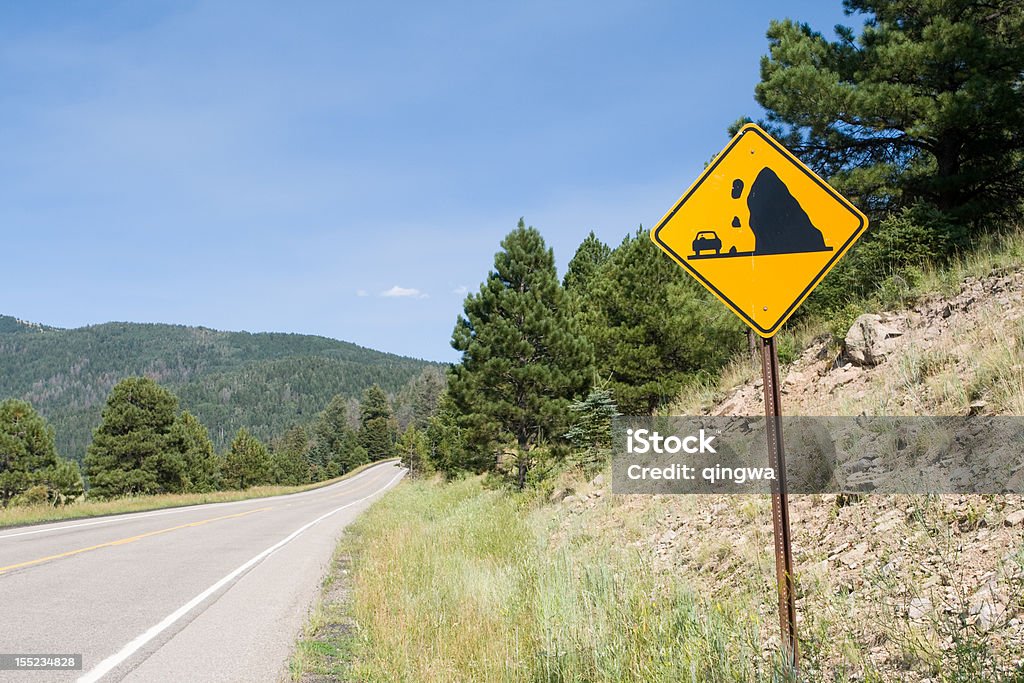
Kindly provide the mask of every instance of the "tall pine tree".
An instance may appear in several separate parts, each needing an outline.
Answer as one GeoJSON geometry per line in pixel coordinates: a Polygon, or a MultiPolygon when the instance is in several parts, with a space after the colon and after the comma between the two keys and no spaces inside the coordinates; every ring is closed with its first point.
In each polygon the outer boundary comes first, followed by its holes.
{"type": "Polygon", "coordinates": [[[539,232],[521,222],[501,243],[502,250],[495,255],[494,268],[477,293],[468,295],[453,333],[452,346],[463,354],[461,363],[453,368],[448,390],[461,415],[468,442],[475,447],[477,466],[496,442],[511,436],[519,449],[519,481],[522,486],[528,463],[528,451],[540,441],[560,439],[567,427],[569,401],[586,392],[592,377],[593,352],[568,309],[565,292],[559,284],[552,250],[548,248],[539,232]]]}
{"type": "Polygon", "coordinates": [[[9,502],[32,487],[45,486],[48,498],[55,503],[81,495],[81,477],[76,464],[59,458],[55,448],[53,430],[28,402],[11,399],[0,402],[0,505],[7,506],[9,502]]]}
{"type": "Polygon", "coordinates": [[[716,371],[741,347],[744,339],[738,320],[660,251],[642,228],[615,249],[608,261],[591,280],[589,298],[592,303],[585,312],[587,335],[595,344],[598,375],[606,381],[620,410],[627,415],[647,415],[671,403],[678,395],[688,376],[703,370],[716,371]]]}
{"type": "Polygon", "coordinates": [[[359,441],[370,461],[375,461],[393,456],[397,433],[397,429],[390,404],[386,394],[379,385],[374,384],[364,392],[360,407],[360,424],[359,441]]]}
{"type": "Polygon", "coordinates": [[[610,247],[604,243],[591,231],[579,246],[573,257],[570,261],[563,281],[563,285],[567,292],[585,295],[595,274],[610,258],[612,251],[610,247]]]}
{"type": "Polygon", "coordinates": [[[121,381],[112,390],[102,415],[102,420],[87,451],[85,465],[92,496],[103,497],[181,491],[185,467],[179,453],[170,448],[169,435],[175,419],[178,401],[174,395],[151,379],[143,377],[132,377],[121,381]]]}
{"type": "Polygon", "coordinates": [[[220,458],[216,453],[207,429],[197,418],[187,411],[183,411],[176,419],[170,430],[168,445],[169,451],[181,453],[183,474],[181,490],[185,492],[208,492],[220,489],[220,458]]]}
{"type": "Polygon", "coordinates": [[[761,78],[754,95],[767,112],[766,125],[793,151],[846,193],[860,196],[869,208],[890,208],[924,202],[938,208],[962,226],[977,225],[989,217],[1019,216],[1024,196],[1024,89],[1021,84],[1024,67],[1024,4],[1017,0],[966,1],[957,0],[843,0],[846,13],[863,15],[865,22],[859,35],[849,27],[837,27],[838,40],[830,41],[807,25],[788,20],[772,22],[768,30],[769,54],[761,61],[761,78]]]}
{"type": "Polygon", "coordinates": [[[223,481],[225,486],[236,489],[245,489],[250,487],[274,483],[274,471],[272,459],[266,447],[246,430],[242,427],[236,435],[224,460],[223,467],[223,481]]]}

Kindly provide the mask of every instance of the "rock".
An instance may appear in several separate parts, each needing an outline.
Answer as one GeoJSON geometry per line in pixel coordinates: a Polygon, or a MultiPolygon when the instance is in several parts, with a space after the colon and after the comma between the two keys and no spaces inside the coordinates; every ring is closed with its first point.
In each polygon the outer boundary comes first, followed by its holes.
{"type": "Polygon", "coordinates": [[[848,466],[849,473],[859,473],[864,472],[871,468],[875,460],[865,457],[854,462],[848,466]]]}
{"type": "Polygon", "coordinates": [[[1014,526],[1024,524],[1024,510],[1019,510],[1009,514],[1005,517],[1004,524],[1007,526],[1014,526]]]}
{"type": "Polygon", "coordinates": [[[1005,606],[998,604],[993,600],[987,600],[979,604],[972,606],[969,611],[970,615],[975,617],[975,625],[981,632],[988,632],[1002,621],[1002,616],[1005,611],[1005,606]]]}
{"type": "Polygon", "coordinates": [[[817,421],[810,419],[791,418],[786,427],[786,470],[791,492],[799,493],[819,493],[827,490],[833,482],[836,451],[833,441],[827,430],[817,421]]]}
{"type": "Polygon", "coordinates": [[[796,370],[791,370],[787,375],[784,381],[784,385],[789,385],[800,384],[806,381],[806,376],[802,373],[796,370]]]}
{"type": "Polygon", "coordinates": [[[570,505],[574,503],[579,499],[574,495],[568,495],[561,501],[567,505],[570,505]]]}
{"type": "Polygon", "coordinates": [[[917,597],[910,600],[908,607],[908,618],[914,620],[920,620],[925,618],[931,609],[931,601],[927,598],[917,597]]]}
{"type": "Polygon", "coordinates": [[[743,397],[739,392],[720,404],[719,408],[713,412],[713,415],[718,416],[742,415],[743,397]]]}
{"type": "Polygon", "coordinates": [[[556,503],[562,501],[571,494],[571,490],[566,488],[557,488],[548,496],[548,501],[551,503],[556,503]]]}
{"type": "Polygon", "coordinates": [[[864,314],[856,319],[844,339],[844,353],[856,365],[870,367],[877,365],[898,348],[900,338],[905,332],[907,321],[905,317],[888,315],[864,314]]]}
{"type": "Polygon", "coordinates": [[[865,555],[868,549],[868,544],[865,542],[860,544],[843,554],[839,559],[847,568],[854,569],[863,564],[865,555]]]}
{"type": "Polygon", "coordinates": [[[968,409],[968,416],[973,416],[977,415],[987,406],[987,402],[983,400],[976,400],[971,402],[968,409]]]}
{"type": "Polygon", "coordinates": [[[599,474],[591,481],[591,485],[596,488],[604,487],[605,482],[605,478],[603,474],[599,474]]]}

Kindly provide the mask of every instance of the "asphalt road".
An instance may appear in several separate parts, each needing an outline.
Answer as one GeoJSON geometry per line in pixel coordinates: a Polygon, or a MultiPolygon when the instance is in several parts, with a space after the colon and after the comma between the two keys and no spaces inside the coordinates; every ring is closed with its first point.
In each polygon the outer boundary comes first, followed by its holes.
{"type": "Polygon", "coordinates": [[[0,654],[83,654],[82,671],[0,671],[0,681],[233,681],[253,683],[283,679],[292,648],[317,594],[341,530],[386,489],[396,484],[406,471],[393,463],[384,463],[330,487],[292,495],[0,530],[0,654]]]}

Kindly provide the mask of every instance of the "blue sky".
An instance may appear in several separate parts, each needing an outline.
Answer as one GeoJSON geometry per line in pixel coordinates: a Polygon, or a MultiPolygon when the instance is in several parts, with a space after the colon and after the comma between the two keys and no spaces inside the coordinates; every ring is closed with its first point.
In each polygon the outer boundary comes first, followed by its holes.
{"type": "Polygon", "coordinates": [[[116,320],[203,325],[221,329],[297,332],[329,336],[396,353],[438,360],[458,360],[448,341],[467,290],[476,290],[487,275],[500,241],[522,216],[540,230],[554,250],[561,271],[589,230],[614,246],[629,232],[657,221],[726,141],[726,127],[739,116],[760,113],[752,97],[770,18],[793,17],[831,35],[834,24],[860,25],[835,2],[385,2],[108,2],[6,3],[0,6],[0,227],[5,251],[0,313],[67,328],[116,320]]]}

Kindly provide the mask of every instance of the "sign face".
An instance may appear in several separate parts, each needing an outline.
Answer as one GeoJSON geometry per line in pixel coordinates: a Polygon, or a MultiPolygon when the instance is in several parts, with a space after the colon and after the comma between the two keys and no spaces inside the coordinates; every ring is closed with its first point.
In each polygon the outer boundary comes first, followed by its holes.
{"type": "Polygon", "coordinates": [[[773,336],[868,226],[868,218],[759,127],[747,123],[651,232],[652,240],[764,338],[773,336]]]}

